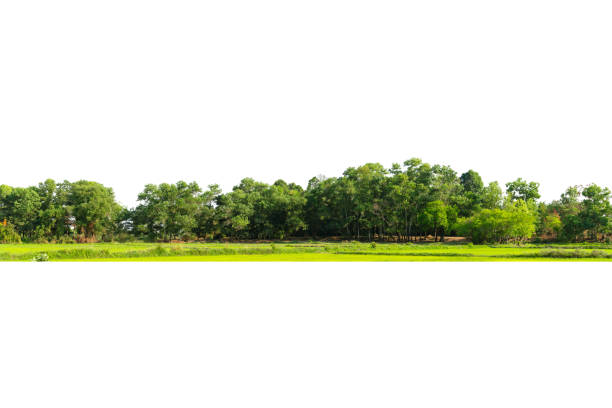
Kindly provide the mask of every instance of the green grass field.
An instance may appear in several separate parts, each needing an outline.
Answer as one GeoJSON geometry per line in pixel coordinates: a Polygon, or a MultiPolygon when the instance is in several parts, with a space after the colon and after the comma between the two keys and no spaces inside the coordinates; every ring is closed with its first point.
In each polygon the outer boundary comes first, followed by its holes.
{"type": "Polygon", "coordinates": [[[392,261],[396,262],[413,261],[467,261],[471,262],[482,261],[612,261],[612,245],[598,244],[531,244],[522,246],[502,245],[439,244],[393,244],[295,242],[291,243],[197,243],[173,244],[139,243],[61,244],[32,244],[0,245],[0,261],[31,261],[37,258],[52,261],[150,261],[158,262],[177,261],[197,262],[204,261],[254,261],[259,262],[282,261],[298,262],[357,261],[392,261]]]}

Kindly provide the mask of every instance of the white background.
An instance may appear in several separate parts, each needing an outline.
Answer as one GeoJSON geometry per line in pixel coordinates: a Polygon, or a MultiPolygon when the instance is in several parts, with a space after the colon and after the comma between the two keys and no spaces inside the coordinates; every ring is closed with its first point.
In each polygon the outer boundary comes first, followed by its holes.
{"type": "Polygon", "coordinates": [[[612,328],[610,322],[612,277],[608,265],[558,263],[529,268],[522,264],[378,264],[337,264],[332,267],[309,264],[189,264],[161,266],[141,263],[120,268],[103,264],[23,264],[0,271],[0,407],[148,407],[470,407],[591,407],[611,407],[612,328]]]}
{"type": "Polygon", "coordinates": [[[594,182],[609,186],[612,96],[611,9],[610,1],[479,0],[453,1],[226,0],[222,1],[82,0],[21,0],[0,2],[0,184],[33,185],[48,177],[60,180],[92,179],[113,187],[121,203],[132,206],[146,182],[198,181],[203,186],[217,182],[226,191],[246,176],[271,183],[280,178],[305,185],[309,178],[322,174],[335,177],[348,167],[378,161],[387,166],[416,156],[432,163],[448,164],[461,173],[473,167],[487,181],[497,180],[502,184],[520,177],[540,182],[544,199],[554,200],[570,185],[594,182]]]}
{"type": "MultiPolygon", "coordinates": [[[[611,8],[607,1],[261,1],[0,1],[0,183],[27,186],[46,179],[92,179],[113,187],[121,203],[132,205],[145,183],[182,180],[221,184],[226,191],[247,175],[270,183],[280,177],[304,185],[312,175],[339,175],[345,168],[376,160],[387,166],[415,156],[463,171],[473,168],[486,180],[504,183],[519,177],[541,182],[544,199],[555,199],[568,185],[593,182],[610,186],[610,144],[612,100],[611,8]]],[[[377,264],[11,265],[0,265],[0,406],[5,407],[441,407],[610,407],[612,367],[610,318],[612,281],[607,264],[377,264]]]]}

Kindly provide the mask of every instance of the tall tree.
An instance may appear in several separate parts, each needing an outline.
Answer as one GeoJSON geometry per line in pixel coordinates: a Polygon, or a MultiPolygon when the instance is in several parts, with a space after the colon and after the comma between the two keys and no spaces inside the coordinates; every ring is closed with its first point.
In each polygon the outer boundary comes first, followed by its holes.
{"type": "Polygon", "coordinates": [[[522,200],[526,202],[534,201],[540,198],[539,189],[539,183],[533,182],[528,182],[522,179],[521,177],[516,180],[506,184],[507,193],[510,197],[512,201],[522,200]]]}
{"type": "Polygon", "coordinates": [[[437,242],[439,235],[443,236],[445,228],[448,228],[448,221],[446,209],[446,205],[440,200],[436,200],[428,203],[425,207],[424,211],[420,214],[419,219],[420,224],[424,227],[424,231],[432,233],[434,236],[434,242],[437,242]]]}
{"type": "Polygon", "coordinates": [[[114,218],[120,211],[120,206],[116,203],[113,190],[96,182],[82,180],[71,184],[69,194],[67,198],[67,205],[69,212],[74,219],[76,229],[85,239],[94,240],[99,236],[112,229],[114,218]]]}
{"type": "Polygon", "coordinates": [[[201,189],[195,182],[189,183],[180,181],[175,184],[163,183],[159,185],[147,184],[144,191],[137,196],[140,203],[136,210],[138,221],[138,230],[142,232],[146,231],[151,238],[157,239],[170,240],[178,238],[190,238],[198,223],[201,199],[200,195],[201,189]]]}
{"type": "Polygon", "coordinates": [[[32,187],[26,188],[18,188],[11,189],[4,201],[5,212],[10,223],[13,224],[17,232],[23,237],[29,240],[36,238],[34,233],[39,220],[39,213],[41,206],[41,201],[36,189],[32,187]]]}
{"type": "Polygon", "coordinates": [[[587,230],[591,239],[597,239],[598,235],[606,230],[612,217],[612,207],[610,203],[610,190],[607,188],[603,188],[595,184],[590,184],[582,190],[582,195],[584,199],[582,203],[582,209],[579,215],[584,229],[587,230]]]}
{"type": "Polygon", "coordinates": [[[497,209],[501,208],[503,201],[503,193],[501,188],[498,183],[499,182],[494,181],[484,188],[482,194],[482,207],[485,209],[497,209]]]}

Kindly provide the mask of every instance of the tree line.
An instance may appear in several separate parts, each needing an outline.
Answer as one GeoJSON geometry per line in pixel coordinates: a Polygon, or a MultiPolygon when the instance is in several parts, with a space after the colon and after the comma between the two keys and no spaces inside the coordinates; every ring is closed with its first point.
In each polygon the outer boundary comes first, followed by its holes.
{"type": "Polygon", "coordinates": [[[188,240],[270,240],[300,237],[409,242],[424,240],[444,241],[447,236],[466,236],[476,243],[524,242],[533,239],[564,241],[609,240],[612,235],[610,189],[594,185],[569,187],[558,200],[548,203],[540,201],[539,184],[519,178],[506,184],[504,190],[497,181],[485,185],[478,172],[470,170],[460,175],[448,166],[429,164],[414,158],[387,168],[376,162],[346,169],[340,177],[313,177],[305,187],[279,180],[271,185],[246,178],[226,194],[215,184],[202,189],[197,183],[148,184],[138,196],[138,206],[126,209],[117,203],[112,189],[94,181],[60,182],[47,180],[35,186],[25,188],[0,185],[0,242],[80,242],[144,240],[157,241],[188,240]]]}

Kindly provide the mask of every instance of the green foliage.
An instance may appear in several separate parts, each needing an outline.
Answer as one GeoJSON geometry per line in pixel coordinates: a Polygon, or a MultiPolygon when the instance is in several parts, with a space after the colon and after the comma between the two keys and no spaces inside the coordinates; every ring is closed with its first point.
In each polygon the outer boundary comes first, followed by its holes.
{"type": "Polygon", "coordinates": [[[438,200],[427,203],[423,211],[419,216],[419,223],[427,233],[432,233],[434,236],[434,241],[437,241],[437,236],[447,228],[448,228],[448,223],[446,207],[442,201],[438,200]]]}
{"type": "Polygon", "coordinates": [[[121,209],[115,201],[113,190],[95,182],[82,180],[71,184],[67,198],[67,206],[68,212],[74,219],[74,225],[76,232],[81,234],[86,238],[93,238],[95,241],[96,235],[102,234],[111,228],[115,217],[121,209]]]}
{"type": "Polygon", "coordinates": [[[554,244],[538,245],[530,244],[462,245],[437,243],[409,244],[378,243],[374,248],[370,243],[325,243],[321,242],[307,243],[270,243],[252,244],[217,244],[191,243],[187,244],[129,243],[125,244],[107,243],[69,245],[49,244],[38,245],[30,244],[0,245],[0,260],[30,261],[38,257],[51,261],[72,260],[90,260],[137,261],[142,259],[179,261],[184,260],[202,261],[207,260],[220,261],[252,260],[269,261],[281,260],[288,261],[318,261],[323,260],[382,261],[386,260],[403,261],[456,261],[460,260],[475,261],[525,261],[565,259],[570,260],[612,260],[612,246],[602,244],[554,244]]]}
{"type": "Polygon", "coordinates": [[[533,182],[528,182],[522,179],[521,177],[516,180],[506,184],[507,192],[513,202],[514,201],[521,200],[527,202],[536,200],[540,198],[539,189],[539,183],[533,182]]]}
{"type": "Polygon", "coordinates": [[[473,217],[461,220],[458,228],[461,234],[470,238],[475,243],[487,243],[522,242],[530,238],[534,235],[536,228],[536,216],[524,201],[520,200],[513,203],[506,208],[502,209],[485,209],[473,217]]]}
{"type": "Polygon", "coordinates": [[[612,214],[612,207],[610,203],[610,190],[607,188],[603,188],[592,183],[581,191],[584,198],[582,208],[579,214],[583,228],[587,230],[591,239],[596,239],[601,232],[607,232],[612,214]]]}
{"type": "Polygon", "coordinates": [[[193,233],[198,225],[198,217],[203,200],[201,195],[202,191],[196,182],[188,183],[180,181],[175,184],[164,183],[159,185],[146,185],[144,191],[138,195],[138,199],[141,204],[136,208],[134,217],[137,230],[146,233],[152,239],[162,239],[166,241],[179,238],[193,233]]]}
{"type": "Polygon", "coordinates": [[[595,258],[612,259],[612,253],[599,250],[587,251],[582,250],[578,249],[569,251],[566,250],[554,249],[540,251],[538,254],[539,257],[548,258],[575,258],[579,259],[588,258],[595,258]]]}
{"type": "Polygon", "coordinates": [[[503,200],[503,193],[501,188],[497,182],[491,182],[488,186],[483,189],[482,196],[482,208],[488,209],[492,209],[501,208],[503,200]]]}
{"type": "Polygon", "coordinates": [[[74,239],[69,236],[60,236],[56,241],[57,244],[75,244],[76,242],[74,239]]]}
{"type": "Polygon", "coordinates": [[[15,229],[11,224],[7,224],[6,226],[0,225],[0,244],[8,244],[21,243],[21,237],[15,229]]]}
{"type": "Polygon", "coordinates": [[[610,189],[594,185],[569,187],[559,200],[549,203],[539,202],[539,184],[519,179],[506,184],[506,197],[497,181],[486,184],[475,170],[469,170],[460,175],[448,165],[432,164],[413,158],[387,168],[379,163],[367,163],[361,166],[348,168],[338,177],[328,178],[321,176],[310,179],[307,188],[280,180],[270,185],[246,177],[229,192],[223,194],[217,185],[210,185],[204,192],[197,184],[180,181],[175,184],[146,185],[139,195],[137,208],[127,209],[116,203],[112,189],[91,181],[64,182],[58,183],[50,179],[28,188],[0,185],[0,221],[7,220],[12,232],[4,232],[5,240],[32,242],[127,242],[144,239],[154,241],[251,240],[287,240],[296,237],[329,237],[336,240],[414,242],[431,239],[442,241],[449,235],[465,235],[477,242],[524,242],[530,239],[570,241],[606,241],[612,237],[610,189]]]}
{"type": "Polygon", "coordinates": [[[558,215],[561,221],[560,236],[563,240],[570,241],[578,241],[587,239],[594,240],[607,240],[612,234],[610,218],[612,218],[612,206],[610,202],[611,194],[609,188],[603,188],[594,184],[585,187],[579,186],[573,186],[569,188],[561,196],[560,200],[551,203],[548,207],[548,211],[558,215]]]}
{"type": "Polygon", "coordinates": [[[306,229],[306,223],[304,219],[304,208],[306,201],[303,189],[295,184],[288,184],[282,180],[278,180],[272,185],[256,182],[252,179],[246,178],[229,193],[219,197],[217,211],[222,234],[237,239],[241,238],[254,239],[284,239],[306,229]]]}
{"type": "Polygon", "coordinates": [[[34,188],[14,188],[11,192],[5,199],[5,207],[8,220],[13,224],[17,232],[25,239],[35,239],[36,221],[41,205],[39,196],[34,188]]]}
{"type": "Polygon", "coordinates": [[[484,184],[481,177],[478,173],[473,170],[469,170],[469,171],[461,175],[460,180],[461,180],[461,184],[466,192],[472,193],[477,195],[481,194],[484,188],[484,184]]]}
{"type": "Polygon", "coordinates": [[[557,214],[547,214],[542,217],[541,221],[540,230],[541,234],[548,235],[555,237],[558,237],[562,229],[563,224],[559,215],[557,214]]]}
{"type": "Polygon", "coordinates": [[[49,257],[47,253],[38,253],[40,254],[36,254],[32,259],[33,262],[45,262],[49,261],[49,257]]]}

